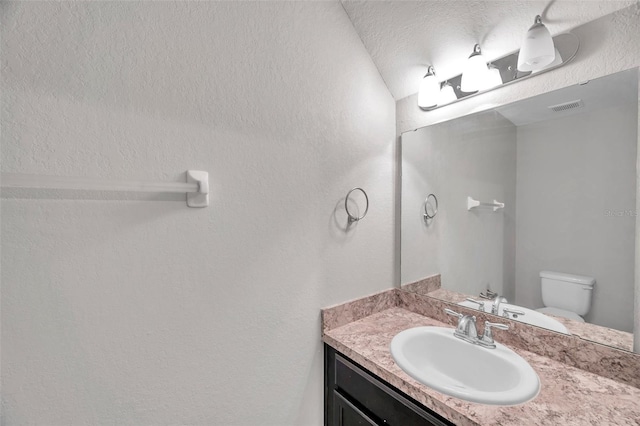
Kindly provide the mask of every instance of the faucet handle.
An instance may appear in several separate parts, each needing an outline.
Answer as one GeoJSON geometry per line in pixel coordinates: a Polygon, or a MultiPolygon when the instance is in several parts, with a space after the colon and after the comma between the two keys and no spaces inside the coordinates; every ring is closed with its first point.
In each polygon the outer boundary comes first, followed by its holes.
{"type": "Polygon", "coordinates": [[[509,326],[505,324],[499,323],[493,323],[488,321],[486,322],[485,323],[485,330],[491,333],[491,329],[492,327],[497,329],[504,330],[508,330],[509,328],[509,326]]]}
{"type": "Polygon", "coordinates": [[[508,330],[509,326],[504,324],[498,323],[494,323],[487,321],[485,323],[484,330],[482,338],[478,340],[478,343],[483,346],[488,348],[492,348],[492,349],[496,347],[492,332],[492,328],[503,330],[508,330]]]}
{"type": "Polygon", "coordinates": [[[466,298],[466,301],[472,302],[473,303],[478,304],[478,309],[483,312],[485,312],[485,303],[482,301],[478,301],[474,299],[470,298],[466,298]]]}
{"type": "Polygon", "coordinates": [[[464,315],[447,308],[444,309],[445,313],[449,314],[449,315],[457,317],[459,319],[463,318],[464,316],[464,315]]]}

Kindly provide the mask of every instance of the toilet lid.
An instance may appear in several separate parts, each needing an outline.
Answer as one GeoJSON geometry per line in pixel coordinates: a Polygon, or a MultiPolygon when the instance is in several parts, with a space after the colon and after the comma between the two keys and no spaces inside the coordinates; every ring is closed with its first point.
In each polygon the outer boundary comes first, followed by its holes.
{"type": "Polygon", "coordinates": [[[544,308],[536,309],[536,311],[551,315],[557,316],[565,318],[584,323],[584,319],[577,314],[573,312],[557,308],[549,307],[544,308]]]}

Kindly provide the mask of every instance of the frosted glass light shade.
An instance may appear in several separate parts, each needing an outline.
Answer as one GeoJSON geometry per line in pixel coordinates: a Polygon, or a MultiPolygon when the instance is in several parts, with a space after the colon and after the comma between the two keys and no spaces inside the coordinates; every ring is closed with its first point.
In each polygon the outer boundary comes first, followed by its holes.
{"type": "Polygon", "coordinates": [[[535,19],[534,25],[528,31],[523,41],[518,57],[517,69],[520,71],[532,71],[542,69],[554,61],[555,57],[555,47],[550,32],[542,22],[539,14],[535,19]]]}
{"type": "Polygon", "coordinates": [[[474,92],[483,89],[488,79],[488,69],[486,61],[480,50],[480,47],[477,43],[474,47],[474,51],[467,61],[463,70],[461,81],[460,90],[464,92],[474,92]]]}
{"type": "Polygon", "coordinates": [[[418,95],[418,104],[420,108],[427,109],[436,107],[438,104],[438,99],[440,92],[440,84],[435,75],[434,69],[430,66],[427,73],[423,78],[420,84],[418,95]]]}
{"type": "Polygon", "coordinates": [[[541,68],[533,71],[532,74],[538,72],[546,70],[546,69],[554,67],[559,65],[562,64],[563,60],[560,53],[559,53],[558,49],[555,49],[555,57],[554,61],[549,64],[548,65],[541,68]]]}

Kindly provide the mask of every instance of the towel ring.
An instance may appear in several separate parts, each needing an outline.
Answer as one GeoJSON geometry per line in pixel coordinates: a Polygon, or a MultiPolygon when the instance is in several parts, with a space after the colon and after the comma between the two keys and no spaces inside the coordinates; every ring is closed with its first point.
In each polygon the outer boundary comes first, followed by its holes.
{"type": "Polygon", "coordinates": [[[438,201],[436,196],[432,193],[425,198],[424,205],[424,211],[425,211],[424,215],[423,215],[425,219],[432,219],[437,215],[438,211],[438,201]],[[428,203],[430,198],[432,198],[435,202],[435,209],[432,215],[429,214],[427,208],[428,203]]]}
{"type": "Polygon", "coordinates": [[[345,209],[348,216],[348,219],[350,223],[359,221],[365,217],[368,211],[369,205],[369,200],[367,194],[362,188],[358,187],[357,187],[350,190],[345,198],[345,209]],[[355,191],[358,190],[362,192],[366,200],[366,207],[364,213],[359,217],[355,216],[351,214],[348,208],[348,203],[349,197],[353,191],[355,191]]]}

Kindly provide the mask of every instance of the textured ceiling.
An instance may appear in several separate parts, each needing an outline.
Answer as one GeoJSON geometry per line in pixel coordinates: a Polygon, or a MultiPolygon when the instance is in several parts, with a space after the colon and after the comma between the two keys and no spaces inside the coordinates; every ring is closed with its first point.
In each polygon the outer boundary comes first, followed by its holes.
{"type": "Polygon", "coordinates": [[[560,33],[633,4],[638,0],[588,0],[515,1],[505,0],[484,1],[470,0],[383,1],[363,0],[342,0],[343,6],[395,99],[399,100],[417,92],[420,79],[425,73],[428,65],[433,65],[439,78],[443,80],[459,74],[475,43],[480,43],[488,60],[495,59],[518,49],[526,30],[532,25],[535,15],[540,14],[553,35],[560,33]]]}

